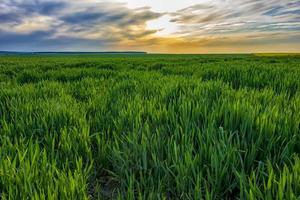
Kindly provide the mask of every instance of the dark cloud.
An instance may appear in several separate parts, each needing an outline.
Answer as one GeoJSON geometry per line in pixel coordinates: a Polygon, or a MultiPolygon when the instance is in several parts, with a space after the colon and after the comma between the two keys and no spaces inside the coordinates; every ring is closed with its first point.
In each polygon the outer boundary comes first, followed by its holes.
{"type": "Polygon", "coordinates": [[[14,13],[0,13],[0,23],[15,22],[20,22],[19,18],[21,17],[14,13]]]}
{"type": "MultiPolygon", "coordinates": [[[[33,18],[37,15],[45,16],[54,15],[59,11],[66,7],[68,3],[62,2],[53,2],[49,1],[33,0],[22,1],[10,0],[6,0],[8,1],[3,0],[3,2],[0,2],[0,23],[5,23],[9,23],[12,25],[16,25],[21,24],[24,18],[32,17],[33,18]]],[[[0,28],[1,28],[1,24],[0,24],[0,28]]]]}
{"type": "Polygon", "coordinates": [[[23,43],[27,44],[29,40],[30,41],[34,42],[42,40],[46,37],[51,35],[47,32],[39,31],[28,34],[12,33],[13,32],[0,31],[0,45],[14,44],[14,43],[19,44],[23,44],[23,43]]]}
{"type": "Polygon", "coordinates": [[[86,22],[92,23],[96,21],[104,21],[108,19],[108,14],[105,12],[93,12],[81,11],[83,12],[79,12],[68,15],[61,17],[61,21],[62,20],[67,23],[75,24],[84,23],[88,23],[86,22]]]}
{"type": "Polygon", "coordinates": [[[0,50],[15,51],[55,51],[59,50],[62,51],[81,50],[85,49],[94,50],[105,50],[107,47],[107,42],[102,40],[89,40],[77,38],[67,37],[51,38],[51,33],[49,32],[39,31],[26,34],[14,33],[3,31],[0,30],[0,50]]]}
{"type": "Polygon", "coordinates": [[[96,8],[89,8],[89,7],[82,11],[66,15],[59,18],[66,23],[71,24],[93,24],[98,23],[96,24],[104,23],[115,24],[121,26],[134,25],[143,24],[147,21],[158,18],[163,15],[163,14],[150,11],[150,8],[146,7],[137,9],[129,9],[121,4],[115,7],[111,6],[107,6],[107,3],[98,3],[96,8]]]}
{"type": "Polygon", "coordinates": [[[77,36],[80,35],[87,38],[89,37],[96,38],[104,38],[112,43],[114,42],[116,43],[122,40],[137,40],[137,39],[149,36],[157,32],[157,30],[148,30],[146,26],[146,22],[150,20],[156,19],[164,15],[163,13],[159,13],[151,11],[149,7],[144,7],[136,9],[129,9],[123,4],[96,3],[93,8],[88,4],[77,12],[75,12],[61,16],[59,19],[67,29],[66,33],[71,33],[77,30],[77,36]]]}
{"type": "Polygon", "coordinates": [[[275,16],[279,14],[283,9],[284,11],[284,7],[282,6],[276,6],[272,8],[263,13],[263,15],[271,16],[275,16]]]}
{"type": "Polygon", "coordinates": [[[60,10],[64,9],[67,5],[67,3],[63,2],[45,2],[41,3],[37,3],[36,5],[36,9],[38,13],[48,15],[54,14],[60,10]]]}
{"type": "Polygon", "coordinates": [[[61,47],[65,46],[75,48],[75,44],[82,47],[87,46],[91,48],[96,48],[101,49],[104,44],[108,44],[112,45],[121,41],[125,41],[136,40],[154,34],[158,30],[148,30],[146,26],[147,21],[161,17],[164,13],[158,13],[151,11],[149,7],[143,7],[135,9],[130,9],[123,3],[116,3],[84,1],[80,1],[54,0],[28,0],[24,1],[16,0],[5,0],[0,3],[0,30],[2,29],[0,36],[0,49],[5,49],[19,45],[31,48],[45,47],[50,48],[61,47]]]}
{"type": "MultiPolygon", "coordinates": [[[[68,3],[64,2],[53,1],[33,0],[20,1],[14,0],[10,0],[0,3],[1,7],[5,7],[9,9],[12,14],[15,14],[19,16],[29,16],[34,14],[49,15],[55,14],[55,13],[64,8],[68,5],[66,4],[68,3]]],[[[5,10],[0,11],[0,12],[4,12],[5,10]]]]}

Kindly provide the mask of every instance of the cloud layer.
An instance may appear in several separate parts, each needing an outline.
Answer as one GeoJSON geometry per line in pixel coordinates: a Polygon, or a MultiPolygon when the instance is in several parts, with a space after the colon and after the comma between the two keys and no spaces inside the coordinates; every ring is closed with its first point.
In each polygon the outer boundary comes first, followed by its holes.
{"type": "MultiPolygon", "coordinates": [[[[245,52],[264,51],[300,51],[300,0],[247,0],[243,1],[235,0],[206,0],[197,5],[196,0],[194,5],[180,9],[174,12],[156,12],[149,6],[128,9],[127,2],[96,0],[1,0],[0,5],[0,50],[39,51],[93,51],[116,50],[139,50],[159,52],[181,52],[185,53],[192,52],[228,52],[241,51],[245,52]],[[169,20],[168,24],[162,24],[160,28],[154,28],[148,25],[149,21],[160,24],[162,18],[167,16],[169,20]],[[168,30],[170,23],[173,29],[163,36],[159,32],[168,30]]],[[[173,6],[169,1],[168,6],[173,6]]]]}

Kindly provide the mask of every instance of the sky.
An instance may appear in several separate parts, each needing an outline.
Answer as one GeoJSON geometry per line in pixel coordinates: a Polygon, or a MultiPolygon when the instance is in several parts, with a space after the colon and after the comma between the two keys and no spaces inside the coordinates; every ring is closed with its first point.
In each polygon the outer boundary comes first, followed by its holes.
{"type": "Polygon", "coordinates": [[[0,51],[144,51],[152,53],[242,53],[265,52],[300,52],[300,0],[0,0],[0,51]]]}

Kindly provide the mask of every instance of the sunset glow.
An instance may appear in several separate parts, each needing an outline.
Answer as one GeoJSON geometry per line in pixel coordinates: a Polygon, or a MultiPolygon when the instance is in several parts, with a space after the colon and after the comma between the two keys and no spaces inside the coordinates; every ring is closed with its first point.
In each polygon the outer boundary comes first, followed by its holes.
{"type": "Polygon", "coordinates": [[[77,0],[73,1],[63,0],[1,0],[0,5],[0,51],[122,51],[126,50],[165,53],[220,53],[243,52],[300,52],[300,0],[272,0],[268,1],[256,0],[247,0],[243,1],[233,0],[188,0],[184,1],[180,0],[165,1],[157,0],[129,0],[125,1],[119,0],[77,0]]]}

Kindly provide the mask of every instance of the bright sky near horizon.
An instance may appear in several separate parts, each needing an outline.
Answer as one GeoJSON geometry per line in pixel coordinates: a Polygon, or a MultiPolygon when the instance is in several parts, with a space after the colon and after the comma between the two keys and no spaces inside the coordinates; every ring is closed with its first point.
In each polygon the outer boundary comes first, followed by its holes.
{"type": "Polygon", "coordinates": [[[246,52],[300,52],[300,0],[167,0],[62,0],[0,0],[0,51],[120,51],[125,50],[172,53],[233,53],[246,52]]]}

